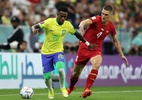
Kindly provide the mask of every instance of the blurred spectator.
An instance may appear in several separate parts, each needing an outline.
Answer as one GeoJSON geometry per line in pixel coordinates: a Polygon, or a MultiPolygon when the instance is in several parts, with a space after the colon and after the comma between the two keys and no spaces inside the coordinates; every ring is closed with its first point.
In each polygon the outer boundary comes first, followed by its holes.
{"type": "Polygon", "coordinates": [[[95,0],[91,3],[93,4],[90,4],[90,10],[89,8],[91,16],[100,15],[101,11],[101,1],[99,0],[95,0]]]}
{"type": "Polygon", "coordinates": [[[45,16],[46,15],[48,17],[52,15],[56,16],[56,11],[57,13],[55,6],[52,4],[48,4],[43,12],[45,16]]]}
{"type": "Polygon", "coordinates": [[[12,13],[11,8],[12,10],[12,5],[9,0],[1,0],[0,5],[0,9],[1,13],[0,17],[1,15],[1,20],[2,24],[7,25],[11,25],[10,21],[12,13]]]}
{"type": "Polygon", "coordinates": [[[110,35],[106,37],[103,43],[103,53],[106,55],[110,55],[114,54],[114,49],[113,51],[114,46],[113,48],[113,43],[110,35]]]}
{"type": "Polygon", "coordinates": [[[18,16],[19,20],[20,18],[21,25],[29,25],[28,20],[28,14],[23,10],[21,10],[18,16]]]}
{"type": "MultiPolygon", "coordinates": [[[[30,32],[26,34],[25,38],[27,42],[27,50],[26,48],[27,52],[40,52],[40,48],[35,47],[38,46],[34,44],[37,44],[39,41],[40,39],[42,42],[45,40],[40,38],[39,40],[39,36],[34,36],[32,32],[31,28],[30,28],[30,32]]],[[[34,20],[33,22],[34,19],[29,19],[28,23],[29,21],[29,24],[30,27],[34,24],[34,20]]],[[[41,20],[42,22],[42,17],[41,20]]],[[[42,30],[42,32],[43,32],[43,31],[42,30]]]]}
{"type": "Polygon", "coordinates": [[[37,42],[36,41],[35,46],[34,52],[40,53],[41,51],[41,47],[42,49],[43,42],[37,42]]]}
{"type": "MultiPolygon", "coordinates": [[[[19,20],[20,18],[21,25],[29,26],[31,22],[34,24],[41,21],[46,18],[49,17],[55,17],[56,15],[57,8],[61,5],[64,5],[68,7],[69,12],[68,21],[69,19],[74,26],[74,27],[78,29],[78,25],[82,20],[87,18],[90,16],[98,15],[100,13],[100,9],[106,4],[110,4],[115,5],[114,7],[115,10],[114,15],[114,19],[112,20],[119,32],[125,34],[130,33],[130,34],[136,29],[139,31],[137,32],[142,32],[142,0],[1,0],[0,5],[0,24],[7,25],[11,25],[11,24],[10,20],[12,16],[18,16],[19,20]]],[[[38,40],[34,37],[32,37],[36,40],[34,42],[38,40]]],[[[72,48],[73,52],[74,50],[74,45],[72,48]]],[[[29,35],[31,39],[31,37],[33,36],[29,35]]],[[[27,33],[30,34],[30,33],[31,32],[27,33]]],[[[31,42],[32,44],[32,39],[31,42]]]]}
{"type": "Polygon", "coordinates": [[[142,56],[142,45],[138,46],[138,55],[141,56],[142,56]]]}
{"type": "Polygon", "coordinates": [[[2,16],[3,14],[1,8],[0,10],[0,24],[2,24],[2,16]]]}
{"type": "Polygon", "coordinates": [[[66,41],[64,43],[64,53],[67,54],[76,54],[78,50],[79,45],[79,41],[75,42],[74,45],[70,42],[66,41]]]}
{"type": "Polygon", "coordinates": [[[72,54],[73,49],[74,51],[73,44],[67,41],[65,42],[64,43],[64,53],[67,54],[72,54]]]}
{"type": "Polygon", "coordinates": [[[38,22],[41,22],[45,20],[47,18],[45,14],[41,13],[40,16],[40,21],[38,22]]]}
{"type": "Polygon", "coordinates": [[[138,55],[138,51],[139,53],[141,51],[142,41],[141,36],[140,38],[139,33],[137,30],[134,30],[132,33],[132,40],[131,47],[128,53],[128,55],[138,55]]]}
{"type": "Polygon", "coordinates": [[[27,42],[27,52],[34,52],[36,48],[35,49],[35,44],[38,40],[37,37],[36,37],[32,34],[32,30],[31,29],[29,34],[28,32],[25,37],[25,38],[27,42]]]}
{"type": "Polygon", "coordinates": [[[36,36],[37,40],[34,44],[34,48],[35,46],[34,51],[35,52],[41,52],[42,45],[44,41],[45,35],[44,30],[39,30],[39,34],[40,35],[36,36]]]}
{"type": "Polygon", "coordinates": [[[8,39],[7,40],[7,44],[4,44],[0,45],[0,49],[8,50],[11,49],[16,49],[15,52],[22,52],[26,49],[27,45],[27,43],[28,42],[24,41],[24,35],[23,31],[20,27],[20,19],[18,17],[14,16],[11,18],[11,22],[14,29],[11,35],[11,37],[10,35],[8,39]]]}
{"type": "Polygon", "coordinates": [[[10,13],[9,10],[4,10],[4,13],[2,17],[1,18],[2,23],[5,25],[11,25],[10,19],[11,19],[10,13]]]}

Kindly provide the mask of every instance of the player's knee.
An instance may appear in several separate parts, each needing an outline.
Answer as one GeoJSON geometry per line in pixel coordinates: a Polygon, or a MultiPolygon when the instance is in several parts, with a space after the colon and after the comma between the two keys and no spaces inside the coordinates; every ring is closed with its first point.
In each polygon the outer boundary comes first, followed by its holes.
{"type": "Polygon", "coordinates": [[[66,65],[62,62],[57,62],[56,65],[57,70],[58,69],[66,67],[64,66],[66,65]]]}
{"type": "Polygon", "coordinates": [[[100,68],[100,64],[92,64],[92,68],[94,69],[98,69],[97,70],[100,68]]]}
{"type": "Polygon", "coordinates": [[[52,77],[51,72],[47,72],[49,73],[44,73],[44,79],[51,79],[51,75],[52,77]]]}

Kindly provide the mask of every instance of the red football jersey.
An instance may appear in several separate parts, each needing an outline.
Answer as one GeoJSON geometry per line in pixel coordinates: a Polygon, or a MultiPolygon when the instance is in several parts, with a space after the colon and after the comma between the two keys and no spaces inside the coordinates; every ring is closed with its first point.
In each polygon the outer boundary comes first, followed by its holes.
{"type": "MultiPolygon", "coordinates": [[[[116,30],[112,22],[110,20],[107,25],[104,26],[102,23],[101,16],[94,16],[89,19],[92,20],[93,23],[89,25],[85,33],[84,34],[84,38],[89,42],[93,44],[97,44],[98,46],[97,52],[98,51],[102,51],[102,45],[103,41],[108,34],[109,36],[109,34],[113,36],[116,35],[116,30]]],[[[81,47],[82,45],[83,47],[88,48],[84,43],[81,43],[81,47]]]]}

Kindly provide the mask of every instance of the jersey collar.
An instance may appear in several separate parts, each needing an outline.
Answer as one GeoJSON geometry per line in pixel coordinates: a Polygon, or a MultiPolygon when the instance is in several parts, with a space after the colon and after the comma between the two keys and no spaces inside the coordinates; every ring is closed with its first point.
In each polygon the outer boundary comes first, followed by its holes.
{"type": "Polygon", "coordinates": [[[58,23],[57,18],[56,19],[56,24],[60,26],[62,26],[64,23],[61,25],[58,23]]]}

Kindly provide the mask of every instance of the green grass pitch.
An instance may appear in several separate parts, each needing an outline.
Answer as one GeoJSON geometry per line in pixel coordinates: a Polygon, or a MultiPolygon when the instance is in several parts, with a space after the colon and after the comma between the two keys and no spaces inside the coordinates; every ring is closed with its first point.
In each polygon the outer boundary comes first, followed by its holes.
{"type": "MultiPolygon", "coordinates": [[[[115,87],[92,87],[91,90],[93,91],[92,95],[84,99],[89,100],[142,100],[142,86],[117,86],[115,87]]],[[[22,100],[22,98],[20,96],[20,89],[0,89],[0,100],[22,100]]],[[[62,99],[69,100],[82,100],[85,98],[80,98],[81,93],[82,95],[83,88],[81,87],[77,87],[77,89],[73,92],[72,92],[68,98],[63,98],[61,92],[59,88],[56,88],[54,89],[55,93],[55,98],[52,100],[58,100],[62,99]]],[[[47,95],[47,89],[32,89],[34,90],[34,94],[32,98],[30,99],[33,100],[48,100],[47,95]]]]}

